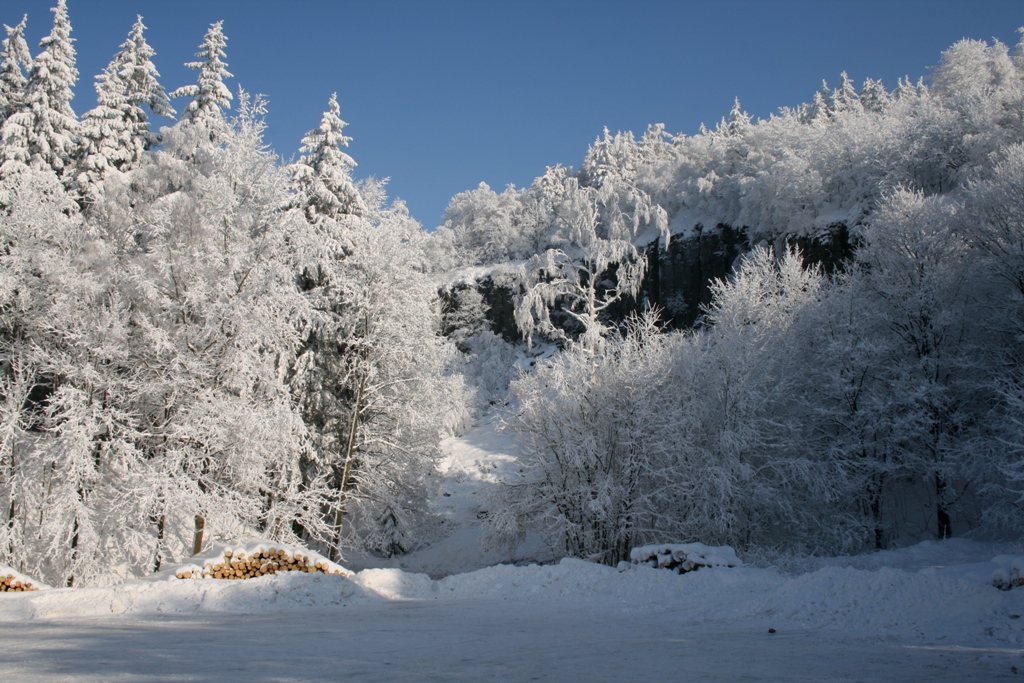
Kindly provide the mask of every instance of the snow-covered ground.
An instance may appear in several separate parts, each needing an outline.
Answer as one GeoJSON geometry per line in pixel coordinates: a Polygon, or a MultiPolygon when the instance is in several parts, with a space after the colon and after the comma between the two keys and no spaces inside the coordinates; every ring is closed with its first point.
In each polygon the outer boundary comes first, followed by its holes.
{"type": "Polygon", "coordinates": [[[446,536],[428,547],[406,555],[384,559],[376,557],[351,556],[346,563],[350,568],[397,568],[412,572],[426,573],[435,578],[472,571],[499,564],[521,564],[549,560],[552,555],[537,537],[529,537],[515,549],[483,549],[482,544],[482,518],[487,514],[489,489],[516,469],[516,447],[509,435],[499,429],[497,416],[491,413],[476,427],[460,437],[448,439],[442,443],[443,458],[440,469],[445,478],[441,496],[433,502],[434,509],[444,520],[446,536]]]}
{"type": "MultiPolygon", "coordinates": [[[[1001,592],[991,585],[993,574],[1012,568],[1013,558],[992,558],[1023,549],[957,539],[857,557],[794,563],[785,570],[749,566],[705,568],[683,575],[647,567],[618,570],[573,559],[546,565],[480,567],[497,558],[478,550],[480,500],[503,467],[514,467],[508,442],[486,425],[449,445],[446,494],[438,503],[454,531],[441,543],[401,560],[405,568],[366,568],[352,575],[278,574],[245,581],[173,580],[171,574],[110,588],[45,590],[0,596],[0,681],[485,681],[782,681],[1024,681],[1024,588],[1001,592]],[[441,579],[410,571],[414,565],[441,579]]],[[[528,550],[501,559],[527,560],[528,550]]]]}

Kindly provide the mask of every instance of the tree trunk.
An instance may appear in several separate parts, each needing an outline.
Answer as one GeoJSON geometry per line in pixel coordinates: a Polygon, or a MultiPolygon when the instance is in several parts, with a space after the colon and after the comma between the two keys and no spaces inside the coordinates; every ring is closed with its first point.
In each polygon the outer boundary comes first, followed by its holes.
{"type": "Polygon", "coordinates": [[[349,427],[344,456],[344,463],[340,486],[339,501],[335,519],[335,544],[331,551],[331,560],[336,562],[340,558],[339,549],[341,543],[342,525],[347,499],[347,493],[351,472],[351,468],[358,437],[360,416],[368,374],[364,369],[358,389],[349,427]]]}
{"type": "Polygon", "coordinates": [[[159,571],[162,565],[163,555],[162,551],[165,532],[165,515],[160,515],[158,519],[155,520],[157,528],[157,543],[154,555],[153,572],[159,571]]]}
{"type": "Polygon", "coordinates": [[[943,501],[946,484],[937,473],[935,476],[936,498],[937,532],[937,539],[944,539],[952,537],[952,527],[949,513],[943,501]]]}
{"type": "Polygon", "coordinates": [[[195,526],[192,552],[193,556],[198,555],[202,549],[205,524],[205,520],[203,516],[199,515],[195,515],[194,522],[195,526]]]}
{"type": "MultiPolygon", "coordinates": [[[[77,515],[76,516],[73,523],[73,534],[71,540],[71,559],[73,563],[77,555],[77,550],[79,542],[79,525],[77,515]]],[[[73,571],[68,577],[66,581],[66,587],[73,587],[75,579],[73,571]]]]}
{"type": "Polygon", "coordinates": [[[882,499],[884,484],[884,474],[880,474],[876,482],[873,482],[870,494],[870,509],[874,530],[875,548],[880,550],[887,548],[887,540],[884,528],[882,522],[882,499]]]}

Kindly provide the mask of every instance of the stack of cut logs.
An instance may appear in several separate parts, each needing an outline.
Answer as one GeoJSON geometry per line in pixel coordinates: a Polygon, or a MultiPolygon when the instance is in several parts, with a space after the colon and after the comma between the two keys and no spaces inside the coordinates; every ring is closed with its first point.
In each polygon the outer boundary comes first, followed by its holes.
{"type": "Polygon", "coordinates": [[[992,583],[999,589],[1007,591],[1024,587],[1024,555],[1001,555],[993,558],[992,562],[998,566],[992,576],[992,583]]]}
{"type": "Polygon", "coordinates": [[[201,571],[185,569],[177,572],[176,576],[180,579],[192,579],[207,578],[236,580],[254,578],[265,575],[280,572],[299,571],[309,573],[341,574],[327,562],[297,553],[293,554],[283,549],[270,548],[263,550],[257,550],[248,555],[244,552],[234,553],[230,550],[226,550],[220,562],[206,561],[201,571]]]}
{"type": "Polygon", "coordinates": [[[1012,570],[1009,572],[1003,572],[997,571],[993,578],[993,585],[1001,590],[1008,591],[1012,589],[1024,587],[1024,577],[1019,570],[1012,570]]]}
{"type": "Polygon", "coordinates": [[[0,592],[22,592],[39,590],[29,582],[16,579],[12,573],[5,575],[0,575],[0,592]]]}
{"type": "Polygon", "coordinates": [[[669,570],[682,574],[705,567],[736,567],[742,564],[730,546],[709,546],[699,543],[689,543],[687,544],[672,544],[650,545],[633,548],[630,553],[631,560],[634,565],[642,565],[669,570]]]}

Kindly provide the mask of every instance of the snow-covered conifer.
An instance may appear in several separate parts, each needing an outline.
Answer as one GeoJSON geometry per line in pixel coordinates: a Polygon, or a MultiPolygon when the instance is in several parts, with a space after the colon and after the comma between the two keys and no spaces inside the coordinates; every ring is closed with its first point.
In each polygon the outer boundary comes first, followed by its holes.
{"type": "Polygon", "coordinates": [[[749,114],[743,110],[738,97],[736,97],[732,108],[730,112],[724,128],[727,135],[732,136],[737,136],[742,134],[749,126],[751,122],[751,118],[749,114]]]}
{"type": "Polygon", "coordinates": [[[852,81],[844,70],[840,77],[840,84],[830,93],[829,104],[831,110],[837,112],[848,111],[857,107],[858,103],[858,96],[852,81]]]}
{"type": "Polygon", "coordinates": [[[607,181],[617,180],[631,182],[635,175],[640,153],[632,131],[619,132],[612,136],[606,126],[602,135],[592,144],[579,168],[578,174],[581,184],[590,187],[600,187],[607,181]]]}
{"type": "Polygon", "coordinates": [[[666,130],[665,123],[649,124],[638,144],[641,162],[646,165],[653,165],[667,157],[671,149],[671,136],[666,130]]]}
{"type": "Polygon", "coordinates": [[[303,155],[298,162],[291,167],[296,193],[293,205],[302,208],[310,221],[315,223],[325,217],[336,219],[343,215],[362,215],[367,211],[364,203],[352,180],[351,172],[357,163],[341,149],[347,146],[352,139],[342,133],[347,123],[340,118],[340,111],[336,93],[331,96],[328,109],[323,115],[319,127],[308,132],[302,141],[301,151],[303,155]]]}
{"type": "Polygon", "coordinates": [[[862,86],[858,97],[861,104],[865,111],[876,113],[882,113],[889,104],[890,98],[881,81],[870,78],[867,78],[862,86]]]}
{"type": "Polygon", "coordinates": [[[20,109],[24,104],[27,79],[23,70],[29,68],[31,64],[31,56],[24,35],[27,19],[27,14],[14,28],[4,25],[7,35],[0,50],[0,126],[12,114],[20,109]]]}
{"type": "Polygon", "coordinates": [[[323,215],[304,232],[291,235],[301,287],[313,313],[306,339],[296,361],[291,385],[311,432],[317,455],[309,470],[321,472],[341,494],[331,520],[336,548],[353,546],[389,554],[410,550],[429,530],[432,518],[426,506],[426,496],[437,483],[436,461],[438,438],[461,422],[466,404],[462,383],[448,371],[455,347],[440,336],[440,315],[434,290],[422,269],[422,244],[428,237],[400,202],[385,207],[381,184],[371,180],[362,188],[366,209],[365,215],[342,214],[335,218],[323,215]]]}
{"type": "Polygon", "coordinates": [[[112,170],[124,172],[137,166],[144,152],[156,144],[159,138],[150,128],[145,107],[155,114],[170,118],[176,115],[164,90],[158,80],[159,74],[152,62],[155,53],[145,40],[144,33],[145,28],[140,15],[120,50],[101,75],[97,77],[96,88],[98,105],[83,116],[82,129],[82,159],[78,183],[85,190],[99,182],[112,170]]]}
{"type": "Polygon", "coordinates": [[[830,104],[831,93],[828,86],[827,81],[823,80],[820,88],[815,94],[811,102],[804,111],[804,118],[805,122],[819,122],[824,121],[830,117],[832,112],[830,104]]]}
{"type": "Polygon", "coordinates": [[[63,175],[71,163],[75,148],[79,125],[77,118],[70,104],[78,74],[75,64],[75,52],[70,35],[71,29],[65,0],[58,0],[57,6],[53,8],[54,20],[51,33],[40,41],[40,47],[44,49],[32,62],[27,79],[24,107],[5,121],[2,130],[3,143],[0,147],[0,175],[11,174],[19,164],[52,169],[57,175],[63,175]]]}
{"type": "Polygon", "coordinates": [[[227,69],[225,48],[227,39],[222,30],[223,21],[218,21],[210,26],[196,55],[200,59],[185,64],[188,68],[199,71],[198,83],[181,87],[169,94],[170,98],[187,97],[193,98],[183,111],[181,118],[182,122],[213,129],[223,120],[223,110],[229,110],[233,96],[223,80],[233,76],[227,69]]]}

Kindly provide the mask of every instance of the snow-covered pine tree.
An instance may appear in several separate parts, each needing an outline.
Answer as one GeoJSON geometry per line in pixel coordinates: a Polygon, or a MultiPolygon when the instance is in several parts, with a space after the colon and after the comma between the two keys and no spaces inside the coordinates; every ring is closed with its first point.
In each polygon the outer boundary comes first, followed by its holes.
{"type": "Polygon", "coordinates": [[[26,14],[20,23],[14,27],[4,26],[7,36],[0,50],[0,128],[9,116],[19,110],[24,104],[27,79],[24,72],[31,64],[31,56],[24,36],[27,20],[26,14]]]}
{"type": "Polygon", "coordinates": [[[751,116],[746,112],[742,108],[739,98],[735,97],[734,103],[724,127],[725,134],[731,137],[741,135],[751,125],[751,116]]]}
{"type": "Polygon", "coordinates": [[[223,21],[218,21],[210,26],[196,55],[200,59],[185,64],[188,68],[199,71],[197,84],[183,86],[170,93],[170,98],[187,97],[193,98],[181,114],[181,122],[187,128],[191,128],[193,134],[197,136],[196,145],[201,146],[206,143],[215,141],[225,123],[224,111],[230,108],[233,97],[224,80],[233,76],[227,69],[225,48],[227,39],[222,30],[223,21]]]}
{"type": "Polygon", "coordinates": [[[872,113],[879,114],[883,112],[889,104],[890,98],[881,81],[870,78],[867,78],[862,86],[858,98],[864,110],[872,113]]]}
{"type": "Polygon", "coordinates": [[[806,123],[821,122],[827,121],[832,112],[829,103],[831,94],[826,81],[823,79],[821,87],[815,94],[810,103],[804,107],[802,107],[801,120],[806,123]]]}
{"type": "Polygon", "coordinates": [[[333,553],[354,546],[388,554],[410,550],[418,541],[428,520],[425,495],[435,481],[436,445],[450,414],[465,409],[460,385],[446,374],[452,347],[438,335],[440,321],[434,293],[420,268],[423,231],[400,203],[386,208],[382,183],[367,181],[362,194],[349,176],[356,163],[342,150],[348,143],[336,96],[332,96],[320,126],[303,137],[302,158],[290,168],[295,195],[290,205],[307,225],[306,239],[296,232],[291,239],[300,286],[314,313],[291,382],[316,446],[316,457],[305,464],[306,476],[328,476],[342,497],[334,511],[333,553]]]}
{"type": "Polygon", "coordinates": [[[293,205],[302,208],[311,223],[316,223],[325,217],[336,219],[343,215],[364,215],[366,211],[364,203],[352,180],[351,172],[357,164],[342,148],[347,146],[352,139],[342,133],[347,123],[340,118],[340,111],[336,93],[330,97],[328,109],[324,113],[319,127],[310,131],[303,137],[301,151],[304,155],[291,168],[295,190],[293,205]]]}
{"type": "Polygon", "coordinates": [[[839,84],[832,92],[830,96],[829,103],[831,110],[835,112],[839,112],[852,110],[856,108],[858,104],[858,96],[853,83],[845,71],[840,74],[840,80],[839,84]]]}
{"type": "Polygon", "coordinates": [[[157,115],[173,119],[175,113],[163,88],[158,81],[159,73],[151,60],[155,53],[144,38],[145,26],[140,15],[119,52],[97,79],[96,86],[98,105],[83,116],[82,127],[82,159],[77,181],[84,196],[111,171],[125,172],[137,166],[144,152],[157,144],[159,136],[150,129],[145,107],[157,115]]]}
{"type": "Polygon", "coordinates": [[[32,62],[28,75],[23,108],[9,117],[3,124],[0,148],[0,177],[16,173],[19,167],[31,166],[51,169],[61,177],[68,171],[75,153],[79,122],[70,104],[78,74],[75,64],[75,52],[70,35],[71,27],[67,11],[66,0],[58,0],[57,6],[53,8],[54,20],[51,33],[40,41],[41,52],[32,62]]]}
{"type": "Polygon", "coordinates": [[[605,126],[602,137],[596,139],[589,149],[577,173],[582,185],[598,188],[609,178],[617,178],[630,183],[634,178],[639,157],[639,151],[632,131],[622,132],[611,135],[609,129],[605,126]]]}

